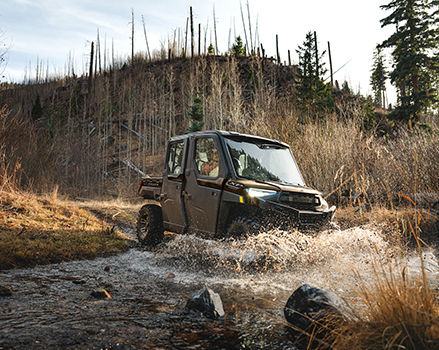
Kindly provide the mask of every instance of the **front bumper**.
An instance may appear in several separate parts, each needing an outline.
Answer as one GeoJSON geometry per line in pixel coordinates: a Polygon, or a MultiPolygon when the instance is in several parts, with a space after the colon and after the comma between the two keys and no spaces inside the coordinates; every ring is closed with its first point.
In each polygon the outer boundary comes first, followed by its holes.
{"type": "Polygon", "coordinates": [[[326,210],[318,211],[300,210],[290,206],[275,202],[260,200],[259,203],[259,208],[271,211],[279,222],[287,224],[289,226],[304,227],[302,228],[311,227],[319,228],[326,225],[332,220],[335,214],[336,207],[333,206],[326,210]]]}

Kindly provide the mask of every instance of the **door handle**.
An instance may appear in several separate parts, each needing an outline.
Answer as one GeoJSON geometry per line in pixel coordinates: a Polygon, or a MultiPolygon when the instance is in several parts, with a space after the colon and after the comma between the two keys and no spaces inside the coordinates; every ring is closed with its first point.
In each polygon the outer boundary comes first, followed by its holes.
{"type": "Polygon", "coordinates": [[[188,200],[192,198],[192,195],[185,191],[183,191],[183,196],[187,198],[185,199],[189,199],[188,200]]]}
{"type": "Polygon", "coordinates": [[[164,194],[160,194],[159,199],[162,200],[166,199],[167,197],[167,193],[162,193],[164,194]]]}

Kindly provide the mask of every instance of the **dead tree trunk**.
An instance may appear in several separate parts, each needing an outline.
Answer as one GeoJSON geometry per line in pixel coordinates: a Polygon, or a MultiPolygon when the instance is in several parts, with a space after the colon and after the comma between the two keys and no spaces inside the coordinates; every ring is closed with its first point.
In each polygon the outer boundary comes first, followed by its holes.
{"type": "Polygon", "coordinates": [[[190,21],[191,39],[191,57],[194,57],[194,34],[193,21],[193,17],[192,6],[190,6],[190,21]]]}
{"type": "Polygon", "coordinates": [[[92,86],[93,68],[94,50],[94,42],[91,43],[90,61],[89,69],[88,86],[88,95],[90,96],[92,86]]]}
{"type": "Polygon", "coordinates": [[[215,14],[215,5],[213,8],[213,12],[214,28],[215,44],[215,54],[218,55],[218,51],[217,38],[216,19],[215,14]]]}
{"type": "Polygon", "coordinates": [[[316,78],[319,78],[319,58],[318,49],[317,38],[316,31],[314,31],[314,42],[315,46],[316,64],[316,78]]]}
{"type": "Polygon", "coordinates": [[[145,39],[149,61],[151,61],[151,57],[148,41],[146,32],[146,28],[143,14],[142,16],[142,21],[144,33],[145,39]]]}
{"type": "Polygon", "coordinates": [[[244,32],[246,44],[246,51],[248,52],[249,47],[248,43],[248,39],[247,34],[245,22],[242,8],[242,4],[240,4],[241,17],[243,25],[244,32]]]}
{"type": "Polygon", "coordinates": [[[186,24],[185,39],[184,54],[185,56],[187,52],[187,41],[188,27],[188,23],[189,19],[187,17],[186,24]]]}
{"type": "Polygon", "coordinates": [[[252,36],[251,19],[250,14],[249,3],[247,0],[247,7],[249,27],[250,45],[250,51],[252,55],[254,54],[253,41],[252,36]]]}
{"type": "Polygon", "coordinates": [[[331,52],[330,43],[328,40],[328,51],[330,67],[330,73],[331,83],[331,87],[333,87],[333,72],[332,59],[331,52]]]}
{"type": "Polygon", "coordinates": [[[201,23],[199,23],[198,28],[198,54],[200,57],[201,53],[201,23]]]}
{"type": "Polygon", "coordinates": [[[281,61],[280,58],[279,50],[278,39],[278,34],[276,34],[276,50],[277,58],[277,62],[279,65],[281,61]]]}
{"type": "Polygon", "coordinates": [[[131,62],[133,65],[134,59],[134,12],[132,8],[132,29],[131,44],[132,48],[131,57],[131,62]]]}
{"type": "Polygon", "coordinates": [[[101,73],[102,69],[101,60],[101,49],[100,42],[99,29],[97,29],[97,49],[98,53],[97,57],[99,61],[98,65],[99,69],[99,73],[101,73]]]}

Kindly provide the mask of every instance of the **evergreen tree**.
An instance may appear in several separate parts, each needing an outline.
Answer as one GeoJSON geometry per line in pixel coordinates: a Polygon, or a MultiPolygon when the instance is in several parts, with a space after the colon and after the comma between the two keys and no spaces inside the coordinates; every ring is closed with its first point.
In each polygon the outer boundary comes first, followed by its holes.
{"type": "Polygon", "coordinates": [[[242,39],[239,35],[236,39],[234,44],[233,44],[231,49],[230,52],[231,55],[240,56],[244,56],[245,54],[245,49],[243,45],[242,39]]]}
{"type": "Polygon", "coordinates": [[[188,114],[191,120],[191,124],[187,130],[188,133],[193,132],[201,131],[204,125],[203,118],[204,118],[202,104],[202,100],[200,96],[198,90],[195,99],[194,97],[193,105],[191,105],[188,114]]]}
{"type": "Polygon", "coordinates": [[[345,94],[349,94],[349,95],[353,94],[353,91],[349,85],[348,81],[345,80],[342,84],[342,86],[341,91],[345,94]]]}
{"type": "Polygon", "coordinates": [[[385,66],[385,63],[381,48],[377,47],[374,52],[373,59],[373,63],[371,73],[370,83],[372,87],[374,94],[374,101],[375,105],[381,108],[385,108],[385,93],[386,89],[385,85],[387,78],[388,73],[385,66]]]}
{"type": "Polygon", "coordinates": [[[214,55],[215,53],[215,49],[212,43],[208,46],[208,55],[214,55]]]}
{"type": "Polygon", "coordinates": [[[381,20],[382,27],[394,25],[396,30],[389,38],[382,43],[380,47],[392,48],[392,54],[394,61],[393,69],[390,73],[390,80],[396,86],[399,96],[399,104],[392,114],[396,119],[412,122],[418,122],[421,114],[436,102],[437,91],[433,88],[439,74],[439,57],[438,53],[439,45],[438,34],[439,13],[438,9],[439,0],[393,0],[388,4],[380,7],[385,10],[392,11],[389,15],[381,20]]]}
{"type": "Polygon", "coordinates": [[[327,113],[333,110],[334,104],[331,88],[329,84],[325,84],[321,76],[327,72],[323,60],[325,52],[319,53],[313,33],[310,30],[306,35],[304,42],[296,51],[299,55],[299,59],[297,83],[297,96],[300,107],[305,115],[309,118],[318,118],[327,113]]]}
{"type": "Polygon", "coordinates": [[[31,116],[34,121],[38,121],[42,116],[42,108],[39,94],[38,93],[34,104],[31,111],[31,116]]]}

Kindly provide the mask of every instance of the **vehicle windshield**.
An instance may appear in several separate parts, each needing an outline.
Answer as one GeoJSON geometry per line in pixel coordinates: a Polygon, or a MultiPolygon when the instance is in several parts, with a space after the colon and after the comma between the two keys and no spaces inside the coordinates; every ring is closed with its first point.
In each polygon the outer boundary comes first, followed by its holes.
{"type": "Polygon", "coordinates": [[[261,143],[261,140],[254,140],[254,142],[250,139],[245,140],[226,138],[226,143],[231,156],[233,165],[238,176],[247,179],[259,181],[268,181],[295,185],[304,186],[304,181],[293,157],[289,149],[278,144],[270,143],[261,143]]]}

